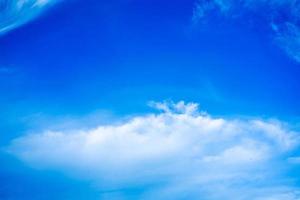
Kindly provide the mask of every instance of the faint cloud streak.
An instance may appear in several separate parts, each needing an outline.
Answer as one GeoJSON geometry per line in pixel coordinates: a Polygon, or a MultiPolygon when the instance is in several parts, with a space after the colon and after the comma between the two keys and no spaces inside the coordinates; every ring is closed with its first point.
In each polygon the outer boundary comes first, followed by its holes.
{"type": "Polygon", "coordinates": [[[10,31],[32,20],[42,13],[45,9],[54,3],[58,1],[59,0],[0,0],[0,35],[10,31]]]}
{"type": "Polygon", "coordinates": [[[192,19],[193,24],[197,24],[207,18],[213,13],[216,13],[223,17],[235,19],[234,18],[252,17],[253,18],[257,17],[257,20],[262,21],[262,20],[267,22],[266,26],[267,26],[273,36],[276,42],[286,53],[290,57],[296,61],[300,63],[300,17],[299,13],[300,9],[300,0],[244,0],[240,1],[236,0],[197,0],[195,6],[192,19]],[[259,13],[259,15],[255,14],[259,13]]]}

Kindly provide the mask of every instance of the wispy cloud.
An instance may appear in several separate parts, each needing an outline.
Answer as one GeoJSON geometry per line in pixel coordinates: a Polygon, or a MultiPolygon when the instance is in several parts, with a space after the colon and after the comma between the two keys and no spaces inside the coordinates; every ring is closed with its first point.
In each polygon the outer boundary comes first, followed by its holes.
{"type": "Polygon", "coordinates": [[[287,54],[298,62],[300,62],[300,27],[295,24],[287,22],[286,22],[283,29],[281,29],[276,25],[274,25],[274,30],[276,34],[276,40],[281,47],[285,50],[287,54]]]}
{"type": "Polygon", "coordinates": [[[287,55],[288,55],[296,61],[300,63],[300,35],[299,31],[300,27],[300,17],[299,13],[300,9],[300,0],[228,0],[197,0],[194,10],[193,18],[192,19],[194,24],[197,24],[213,13],[216,13],[223,17],[235,19],[238,18],[250,18],[248,17],[254,18],[256,17],[259,22],[265,21],[268,28],[274,37],[274,39],[281,48],[286,51],[287,55]]]}
{"type": "Polygon", "coordinates": [[[18,27],[33,19],[39,15],[43,10],[52,4],[58,1],[59,0],[0,0],[0,35],[5,33],[18,27]]]}
{"type": "Polygon", "coordinates": [[[12,141],[8,151],[30,165],[36,168],[57,170],[76,177],[92,180],[102,189],[131,188],[153,185],[146,190],[143,199],[180,199],[184,198],[203,199],[286,199],[296,200],[300,198],[298,189],[293,183],[299,181],[299,177],[285,176],[299,162],[291,162],[292,158],[297,161],[300,140],[298,132],[290,130],[287,125],[279,121],[254,119],[248,120],[219,118],[215,118],[198,110],[198,105],[193,103],[153,103],[149,104],[162,111],[160,114],[151,114],[133,117],[128,121],[99,126],[88,130],[82,129],[55,131],[47,130],[43,132],[23,136],[12,141]]]}

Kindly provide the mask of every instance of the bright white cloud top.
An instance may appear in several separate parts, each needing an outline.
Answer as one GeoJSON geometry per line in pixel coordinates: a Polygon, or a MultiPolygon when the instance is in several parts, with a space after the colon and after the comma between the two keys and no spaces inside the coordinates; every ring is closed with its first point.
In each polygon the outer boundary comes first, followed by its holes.
{"type": "Polygon", "coordinates": [[[297,177],[282,175],[287,173],[293,168],[298,167],[299,133],[291,130],[282,123],[278,121],[250,120],[215,118],[198,111],[198,104],[180,102],[176,103],[154,103],[150,104],[163,111],[159,114],[151,114],[133,117],[128,121],[109,125],[101,126],[88,130],[50,131],[28,135],[15,139],[7,150],[34,168],[56,170],[76,177],[94,181],[102,189],[131,188],[152,185],[151,189],[145,194],[144,199],[192,198],[203,199],[289,199],[294,200],[300,198],[298,188],[294,188],[294,182],[299,181],[297,177]]]}
{"type": "Polygon", "coordinates": [[[20,26],[28,22],[36,17],[46,8],[57,1],[58,0],[0,0],[0,35],[20,26]]]}

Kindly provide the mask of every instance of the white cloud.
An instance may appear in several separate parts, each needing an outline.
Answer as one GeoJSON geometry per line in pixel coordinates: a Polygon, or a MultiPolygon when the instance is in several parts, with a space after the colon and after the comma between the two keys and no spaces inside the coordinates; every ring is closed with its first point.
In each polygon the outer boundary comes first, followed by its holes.
{"type": "MultiPolygon", "coordinates": [[[[189,194],[190,198],[217,199],[275,199],[285,195],[290,196],[294,195],[293,200],[297,199],[292,183],[287,184],[283,191],[281,183],[286,181],[282,175],[286,172],[284,166],[289,164],[288,157],[299,148],[299,133],[290,130],[278,121],[250,120],[214,118],[197,110],[198,104],[181,102],[177,103],[150,103],[164,112],[157,114],[151,114],[132,117],[129,121],[100,126],[87,130],[52,131],[48,129],[41,133],[31,134],[15,139],[8,148],[8,151],[35,168],[57,170],[73,176],[91,180],[97,183],[100,188],[119,188],[140,186],[150,184],[157,184],[161,187],[147,190],[145,199],[185,198],[184,194],[189,194]],[[272,190],[272,193],[261,193],[262,188],[272,190]]],[[[288,177],[293,180],[298,177],[288,177]]]]}
{"type": "Polygon", "coordinates": [[[45,8],[58,1],[59,0],[0,0],[0,35],[5,33],[9,31],[22,25],[38,16],[45,8]]]}
{"type": "Polygon", "coordinates": [[[194,24],[197,24],[212,13],[217,13],[224,17],[232,18],[232,19],[244,17],[250,17],[254,18],[257,17],[257,22],[261,23],[262,21],[266,22],[266,26],[270,29],[278,45],[292,58],[296,61],[300,63],[300,17],[299,13],[300,9],[300,1],[298,0],[227,0],[197,0],[192,20],[194,24]]]}

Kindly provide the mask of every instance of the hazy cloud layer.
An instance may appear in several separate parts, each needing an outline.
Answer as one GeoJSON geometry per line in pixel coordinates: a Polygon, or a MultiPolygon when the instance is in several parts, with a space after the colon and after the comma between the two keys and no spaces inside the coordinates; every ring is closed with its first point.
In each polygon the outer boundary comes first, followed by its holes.
{"type": "Polygon", "coordinates": [[[249,21],[250,18],[254,20],[254,23],[260,22],[265,22],[266,27],[274,37],[274,39],[283,50],[292,58],[298,62],[300,62],[300,17],[299,13],[300,9],[300,0],[197,0],[194,11],[193,18],[193,23],[197,24],[210,15],[216,13],[223,17],[235,19],[249,18],[244,21],[249,21]]]}
{"type": "Polygon", "coordinates": [[[54,3],[58,1],[59,0],[0,0],[0,35],[20,26],[21,25],[33,19],[41,13],[45,8],[54,3]]]}
{"type": "Polygon", "coordinates": [[[78,178],[88,179],[94,182],[102,189],[132,188],[153,185],[145,190],[143,199],[180,199],[184,198],[211,199],[286,199],[296,200],[300,198],[298,188],[294,188],[294,181],[300,181],[298,177],[282,175],[289,174],[290,170],[299,166],[299,160],[297,152],[299,148],[299,133],[291,130],[286,125],[279,121],[251,120],[215,118],[198,111],[198,104],[180,102],[176,104],[170,103],[152,103],[150,104],[163,112],[159,114],[151,114],[140,116],[136,116],[125,122],[97,127],[89,130],[83,130],[55,131],[47,130],[43,132],[23,136],[14,140],[8,148],[8,151],[35,168],[57,170],[78,178]]]}

